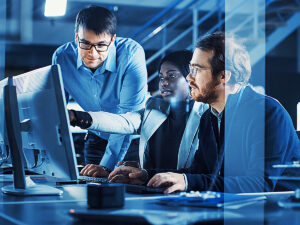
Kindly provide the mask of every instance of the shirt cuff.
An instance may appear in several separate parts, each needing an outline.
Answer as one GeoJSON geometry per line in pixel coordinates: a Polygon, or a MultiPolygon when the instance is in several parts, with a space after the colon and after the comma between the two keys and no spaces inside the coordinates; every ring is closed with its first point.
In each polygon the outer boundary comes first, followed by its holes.
{"type": "Polygon", "coordinates": [[[183,173],[185,183],[185,187],[184,191],[186,192],[188,188],[188,182],[187,177],[185,173],[183,173]]]}
{"type": "Polygon", "coordinates": [[[112,160],[110,156],[108,154],[104,154],[102,159],[100,163],[100,165],[105,167],[111,170],[114,170],[116,165],[115,160],[112,160]]]}

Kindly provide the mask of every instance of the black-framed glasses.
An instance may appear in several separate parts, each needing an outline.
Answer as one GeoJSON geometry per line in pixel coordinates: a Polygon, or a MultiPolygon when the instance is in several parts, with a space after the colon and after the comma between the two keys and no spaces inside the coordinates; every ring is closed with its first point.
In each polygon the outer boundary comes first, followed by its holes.
{"type": "Polygon", "coordinates": [[[189,64],[190,73],[193,78],[195,78],[198,72],[202,70],[207,70],[212,68],[206,67],[198,67],[197,65],[197,67],[190,65],[189,64]]]}
{"type": "Polygon", "coordinates": [[[79,46],[80,48],[85,50],[89,50],[93,47],[94,47],[96,51],[101,52],[106,52],[111,43],[113,38],[110,40],[109,44],[92,44],[86,41],[81,41],[78,36],[78,40],[79,46]]]}

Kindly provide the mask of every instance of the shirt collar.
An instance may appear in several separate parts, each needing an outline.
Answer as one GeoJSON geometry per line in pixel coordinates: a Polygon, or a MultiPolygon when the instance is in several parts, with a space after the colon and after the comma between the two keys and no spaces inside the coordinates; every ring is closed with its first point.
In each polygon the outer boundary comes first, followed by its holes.
{"type": "Polygon", "coordinates": [[[83,62],[79,54],[78,53],[78,49],[77,51],[77,69],[79,69],[83,64],[83,62]]]}
{"type": "Polygon", "coordinates": [[[107,58],[104,63],[104,68],[109,71],[112,72],[116,72],[116,48],[115,44],[113,44],[110,49],[108,54],[107,58]]]}
{"type": "Polygon", "coordinates": [[[211,108],[211,113],[216,117],[219,119],[221,119],[223,114],[224,110],[219,113],[212,107],[211,108]]]}
{"type": "MultiPolygon", "coordinates": [[[[104,62],[103,66],[99,67],[101,68],[105,68],[105,70],[103,71],[101,69],[101,72],[104,72],[106,70],[110,71],[111,72],[116,72],[116,47],[114,43],[109,50],[108,56],[104,62]]],[[[77,50],[77,69],[78,69],[82,66],[84,66],[81,58],[77,50]]]]}

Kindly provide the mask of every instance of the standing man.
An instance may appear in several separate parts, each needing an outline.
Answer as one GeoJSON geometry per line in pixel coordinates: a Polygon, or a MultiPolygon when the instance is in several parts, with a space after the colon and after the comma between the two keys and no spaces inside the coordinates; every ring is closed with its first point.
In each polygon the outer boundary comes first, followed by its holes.
{"type": "MultiPolygon", "coordinates": [[[[138,43],[130,39],[116,37],[116,17],[108,10],[104,8],[96,6],[83,9],[79,12],[76,18],[75,29],[75,40],[67,43],[59,47],[54,53],[52,60],[52,64],[59,64],[61,68],[65,91],[68,100],[69,95],[86,111],[104,111],[112,113],[124,113],[139,110],[143,108],[146,100],[147,84],[147,75],[144,50],[138,43]]],[[[96,164],[101,169],[97,176],[107,176],[110,170],[113,170],[118,161],[122,160],[130,144],[131,136],[127,135],[107,134],[99,132],[90,132],[89,130],[84,149],[85,159],[86,164],[96,164]]],[[[92,123],[91,119],[88,123],[92,123]]]]}
{"type": "Polygon", "coordinates": [[[272,191],[295,190],[299,185],[299,181],[288,181],[272,179],[274,177],[289,175],[295,175],[296,171],[285,169],[272,168],[273,164],[283,164],[300,159],[300,144],[290,117],[286,111],[276,99],[256,93],[248,83],[251,73],[250,57],[244,47],[238,44],[233,37],[225,37],[224,33],[217,32],[203,37],[197,45],[190,63],[190,73],[187,78],[190,83],[192,97],[195,101],[209,104],[210,108],[201,116],[199,131],[199,145],[192,166],[186,171],[158,173],[152,177],[147,171],[127,166],[117,168],[108,176],[112,182],[119,176],[125,176],[129,178],[131,183],[143,184],[149,175],[148,187],[170,186],[165,192],[197,190],[201,191],[210,190],[222,192],[255,192],[272,191]]]}

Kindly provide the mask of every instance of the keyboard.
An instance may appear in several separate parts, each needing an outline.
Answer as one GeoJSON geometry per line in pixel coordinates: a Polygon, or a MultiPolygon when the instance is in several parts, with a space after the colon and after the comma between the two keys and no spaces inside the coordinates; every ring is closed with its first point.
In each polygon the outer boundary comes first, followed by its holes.
{"type": "Polygon", "coordinates": [[[88,183],[92,182],[97,183],[105,183],[103,184],[109,183],[108,179],[103,177],[94,177],[84,176],[80,176],[79,175],[78,180],[82,181],[86,181],[88,183]]]}
{"type": "Polygon", "coordinates": [[[129,184],[125,184],[126,190],[126,192],[138,194],[163,194],[166,189],[166,187],[160,188],[162,187],[151,187],[140,185],[129,184]]]}

